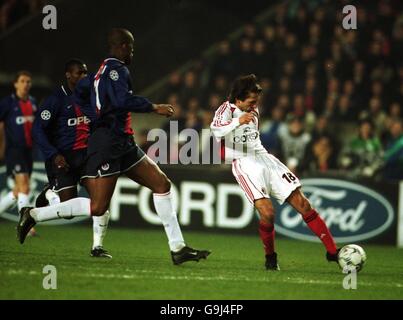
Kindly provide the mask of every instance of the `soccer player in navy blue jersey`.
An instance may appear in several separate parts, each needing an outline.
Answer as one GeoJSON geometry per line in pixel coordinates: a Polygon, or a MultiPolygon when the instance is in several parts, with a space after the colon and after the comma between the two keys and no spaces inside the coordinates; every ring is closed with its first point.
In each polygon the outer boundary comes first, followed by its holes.
{"type": "Polygon", "coordinates": [[[127,67],[132,61],[134,46],[134,37],[128,30],[115,28],[108,34],[109,57],[104,60],[95,76],[90,83],[91,110],[95,109],[96,119],[88,143],[85,183],[90,194],[90,199],[84,198],[77,198],[52,206],[40,208],[23,208],[20,212],[20,219],[17,229],[17,234],[21,243],[25,240],[28,228],[34,226],[36,222],[76,216],[102,216],[108,208],[118,177],[123,174],[132,180],[151,189],[153,193],[154,205],[165,229],[174,265],[188,261],[197,261],[208,256],[210,252],[206,250],[198,250],[191,248],[185,244],[177,218],[171,195],[171,182],[155,163],[138,147],[133,138],[133,131],[131,127],[131,112],[144,113],[154,112],[160,115],[169,117],[173,115],[174,109],[171,105],[163,104],[153,104],[148,99],[134,95],[129,71],[127,67]]]}
{"type": "MultiPolygon", "coordinates": [[[[85,162],[87,154],[87,145],[90,129],[90,119],[81,112],[80,106],[76,104],[73,98],[73,92],[78,82],[86,76],[88,72],[85,63],[77,59],[72,59],[65,64],[65,75],[66,79],[65,83],[55,90],[53,94],[48,97],[38,110],[38,115],[35,120],[33,130],[33,136],[35,141],[45,156],[45,163],[46,171],[48,176],[49,184],[41,194],[47,193],[46,189],[49,189],[57,193],[61,202],[69,200],[78,196],[77,185],[85,174],[85,162]]],[[[107,210],[104,215],[98,216],[93,216],[93,246],[91,252],[91,256],[112,258],[103,247],[102,243],[107,229],[110,214],[107,210]]]]}
{"type": "MultiPolygon", "coordinates": [[[[0,201],[0,213],[5,211],[17,202],[19,210],[28,205],[29,201],[30,183],[30,176],[32,172],[33,159],[32,158],[32,127],[36,111],[37,111],[36,100],[29,94],[32,86],[32,77],[29,71],[19,71],[13,81],[15,92],[0,101],[0,122],[4,122],[6,146],[5,151],[5,156],[7,171],[7,175],[13,178],[14,182],[14,188],[4,197],[0,201]]],[[[32,228],[31,235],[35,235],[35,230],[32,228]]]]}

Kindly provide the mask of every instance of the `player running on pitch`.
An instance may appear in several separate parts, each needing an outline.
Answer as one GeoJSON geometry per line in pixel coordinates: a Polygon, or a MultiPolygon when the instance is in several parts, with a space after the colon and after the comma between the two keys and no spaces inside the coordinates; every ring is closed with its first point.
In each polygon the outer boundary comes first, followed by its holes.
{"type": "MultiPolygon", "coordinates": [[[[89,136],[90,126],[90,119],[82,113],[79,106],[74,103],[73,98],[73,91],[80,79],[84,78],[87,74],[87,68],[84,62],[76,59],[72,59],[66,63],[65,68],[66,83],[58,88],[41,106],[38,112],[38,116],[35,120],[33,130],[34,139],[46,158],[45,165],[49,183],[48,187],[44,189],[38,199],[46,193],[48,189],[53,190],[59,197],[61,202],[78,197],[77,185],[84,174],[87,151],[87,141],[89,136]]],[[[94,257],[100,257],[113,258],[103,247],[103,242],[106,232],[110,215],[108,210],[103,216],[93,216],[93,246],[91,250],[90,255],[94,257]]],[[[47,204],[40,205],[37,200],[37,207],[46,205],[47,204]]]]}
{"type": "Polygon", "coordinates": [[[78,216],[101,216],[108,208],[119,175],[124,174],[132,180],[152,190],[154,203],[157,213],[161,219],[167,235],[172,259],[174,264],[180,264],[187,261],[197,261],[208,256],[210,252],[206,250],[197,250],[186,246],[180,228],[170,192],[171,182],[153,161],[147,157],[134,141],[131,125],[131,112],[154,112],[163,116],[172,116],[174,112],[172,105],[162,104],[153,104],[145,98],[133,95],[129,71],[126,66],[131,63],[133,55],[134,39],[132,34],[124,29],[114,29],[109,33],[108,42],[111,56],[103,61],[95,77],[91,90],[91,105],[97,112],[97,121],[89,139],[85,182],[91,198],[77,198],[52,206],[41,208],[25,208],[21,210],[20,222],[17,227],[17,234],[22,244],[24,240],[28,229],[39,221],[78,216]]]}
{"type": "MultiPolygon", "coordinates": [[[[14,81],[15,92],[9,96],[0,101],[0,122],[4,122],[6,142],[5,159],[6,159],[7,175],[13,177],[14,183],[14,188],[4,197],[0,201],[0,214],[12,206],[17,203],[19,210],[29,204],[30,178],[32,171],[33,162],[32,155],[32,126],[37,109],[35,99],[30,95],[30,91],[32,84],[32,77],[29,71],[19,71],[14,81]]],[[[32,229],[30,234],[35,235],[35,229],[32,229]]]]}
{"type": "Polygon", "coordinates": [[[279,270],[274,243],[275,234],[274,225],[274,209],[269,197],[275,198],[281,204],[287,201],[294,209],[300,213],[308,227],[315,233],[325,246],[327,251],[326,257],[328,261],[337,261],[338,250],[331,234],[324,222],[301,191],[301,185],[298,178],[282,163],[275,157],[267,152],[261,143],[258,130],[259,112],[257,105],[262,89],[258,83],[255,75],[248,75],[237,78],[232,86],[228,101],[224,102],[216,111],[211,127],[214,137],[225,140],[225,160],[232,160],[232,171],[238,183],[244,191],[247,198],[260,214],[259,233],[264,246],[266,257],[265,265],[267,270],[279,270]]]}

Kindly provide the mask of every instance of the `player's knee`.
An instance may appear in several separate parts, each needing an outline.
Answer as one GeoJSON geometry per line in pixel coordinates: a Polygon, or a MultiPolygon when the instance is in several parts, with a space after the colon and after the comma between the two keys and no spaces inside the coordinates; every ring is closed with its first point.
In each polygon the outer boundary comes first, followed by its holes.
{"type": "Polygon", "coordinates": [[[154,186],[152,191],[155,193],[160,193],[160,194],[169,192],[171,188],[171,181],[165,176],[167,175],[162,175],[160,179],[159,183],[154,186]]]}
{"type": "Polygon", "coordinates": [[[18,193],[29,194],[30,190],[29,185],[27,184],[23,184],[19,186],[18,189],[18,193]]]}
{"type": "Polygon", "coordinates": [[[258,211],[261,219],[267,223],[274,223],[275,212],[274,208],[269,201],[256,201],[255,203],[255,207],[258,211]]]}
{"type": "Polygon", "coordinates": [[[91,215],[94,216],[102,216],[108,209],[108,205],[103,203],[94,203],[92,200],[91,203],[91,215]]]}

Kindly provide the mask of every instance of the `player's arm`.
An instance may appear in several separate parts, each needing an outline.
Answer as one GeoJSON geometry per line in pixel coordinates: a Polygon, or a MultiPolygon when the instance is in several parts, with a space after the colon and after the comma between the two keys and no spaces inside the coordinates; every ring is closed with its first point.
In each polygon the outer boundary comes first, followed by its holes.
{"type": "Polygon", "coordinates": [[[213,134],[216,138],[220,138],[224,137],[241,125],[246,124],[253,120],[254,116],[252,113],[244,113],[241,117],[237,118],[232,118],[232,114],[231,110],[227,107],[223,106],[216,111],[214,118],[210,126],[213,134]]]}
{"type": "Polygon", "coordinates": [[[127,111],[139,113],[146,113],[155,111],[154,105],[146,98],[144,97],[133,95],[129,88],[129,70],[125,67],[119,67],[121,68],[112,69],[109,73],[109,81],[110,85],[108,89],[112,91],[109,97],[115,97],[115,101],[111,101],[118,107],[125,108],[127,111]]]}
{"type": "Polygon", "coordinates": [[[73,96],[73,100],[76,105],[78,105],[82,113],[89,118],[92,122],[96,120],[97,116],[96,108],[91,104],[91,87],[93,84],[92,80],[94,75],[90,74],[79,81],[76,86],[74,90],[73,96]]]}
{"type": "Polygon", "coordinates": [[[35,118],[32,130],[33,137],[36,143],[40,149],[43,153],[46,159],[49,159],[55,156],[59,153],[58,149],[49,142],[47,130],[57,116],[58,108],[56,99],[53,97],[49,97],[38,110],[37,115],[35,118]]]}

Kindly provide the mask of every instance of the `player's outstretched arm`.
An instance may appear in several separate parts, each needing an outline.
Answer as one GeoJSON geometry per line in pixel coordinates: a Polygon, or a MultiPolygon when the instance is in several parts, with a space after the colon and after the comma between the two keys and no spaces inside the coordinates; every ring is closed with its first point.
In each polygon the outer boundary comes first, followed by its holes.
{"type": "Polygon", "coordinates": [[[175,111],[172,105],[168,104],[154,104],[152,105],[153,111],[155,113],[163,116],[170,117],[174,114],[175,111]]]}
{"type": "Polygon", "coordinates": [[[109,73],[114,75],[110,80],[110,85],[108,88],[110,94],[109,95],[114,101],[111,102],[118,107],[124,108],[128,111],[138,113],[148,113],[153,111],[152,103],[146,98],[141,96],[133,95],[132,91],[129,88],[129,71],[125,66],[120,68],[114,69],[109,73]]]}

